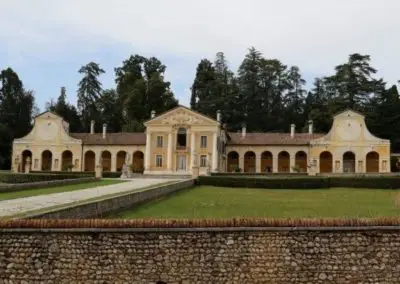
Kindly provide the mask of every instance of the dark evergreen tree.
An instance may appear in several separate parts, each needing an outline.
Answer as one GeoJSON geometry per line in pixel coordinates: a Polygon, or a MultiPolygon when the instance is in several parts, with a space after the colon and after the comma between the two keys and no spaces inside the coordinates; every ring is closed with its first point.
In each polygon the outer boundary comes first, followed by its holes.
{"type": "MultiPolygon", "coordinates": [[[[102,85],[99,80],[99,76],[106,72],[100,68],[99,64],[91,62],[86,65],[81,67],[78,72],[84,76],[79,83],[78,94],[78,108],[80,112],[82,119],[83,128],[87,131],[89,129],[91,120],[95,120],[98,121],[100,117],[100,113],[96,104],[96,103],[100,96],[102,91],[102,85]]],[[[96,124],[97,131],[101,130],[101,125],[96,124]]]]}
{"type": "Polygon", "coordinates": [[[15,138],[20,138],[28,134],[32,127],[33,110],[35,109],[33,92],[24,90],[22,81],[19,78],[16,72],[10,68],[8,68],[1,71],[0,76],[0,169],[10,169],[11,163],[11,159],[12,143],[15,138]]]}

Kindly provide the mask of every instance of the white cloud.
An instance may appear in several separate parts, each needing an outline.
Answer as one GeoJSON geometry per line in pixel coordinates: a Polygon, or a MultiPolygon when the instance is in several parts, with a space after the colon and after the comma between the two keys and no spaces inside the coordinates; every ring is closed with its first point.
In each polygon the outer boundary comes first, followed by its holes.
{"type": "Polygon", "coordinates": [[[26,52],[35,52],[44,56],[75,53],[80,47],[73,42],[82,42],[91,43],[85,47],[89,48],[100,41],[114,42],[123,45],[132,45],[138,51],[159,57],[172,55],[178,57],[181,62],[175,66],[173,62],[168,67],[169,79],[187,80],[194,75],[197,61],[204,57],[213,58],[216,52],[224,51],[235,70],[250,46],[254,46],[262,51],[266,56],[280,59],[287,64],[300,66],[301,70],[309,74],[324,75],[332,71],[334,66],[343,62],[350,53],[357,52],[372,55],[373,66],[380,70],[379,74],[392,84],[400,77],[397,72],[400,61],[400,39],[397,35],[400,29],[400,22],[397,15],[400,10],[400,1],[396,0],[302,0],[242,0],[204,0],[200,1],[182,0],[148,0],[144,1],[122,0],[71,0],[67,1],[55,0],[15,0],[11,1],[1,0],[2,19],[0,17],[0,42],[8,47],[10,57],[26,52]]]}

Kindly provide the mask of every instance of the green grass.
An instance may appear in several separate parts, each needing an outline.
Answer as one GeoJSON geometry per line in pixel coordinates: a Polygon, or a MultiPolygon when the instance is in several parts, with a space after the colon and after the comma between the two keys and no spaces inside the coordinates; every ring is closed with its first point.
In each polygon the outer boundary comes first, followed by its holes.
{"type": "Polygon", "coordinates": [[[245,217],[289,217],[294,218],[309,217],[313,218],[336,217],[367,217],[400,216],[400,208],[396,207],[395,201],[396,195],[400,194],[400,190],[338,188],[310,190],[257,189],[237,188],[228,188],[205,186],[200,186],[190,190],[181,192],[164,199],[145,204],[110,217],[111,218],[187,218],[191,219],[200,218],[222,218],[245,217]]]}
{"type": "Polygon", "coordinates": [[[55,193],[68,192],[72,191],[85,189],[99,186],[103,186],[115,184],[120,183],[125,181],[115,180],[110,180],[106,179],[108,180],[103,180],[78,184],[61,186],[52,187],[39,189],[32,189],[15,192],[4,193],[0,193],[0,200],[8,200],[12,199],[28,197],[33,196],[43,195],[55,193]]]}

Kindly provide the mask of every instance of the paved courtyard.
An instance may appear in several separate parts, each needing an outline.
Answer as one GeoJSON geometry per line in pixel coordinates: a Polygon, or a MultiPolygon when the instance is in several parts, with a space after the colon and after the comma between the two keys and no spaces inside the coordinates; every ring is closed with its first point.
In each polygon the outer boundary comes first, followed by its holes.
{"type": "Polygon", "coordinates": [[[167,182],[175,181],[179,181],[179,179],[160,179],[145,178],[141,179],[132,179],[126,182],[106,186],[102,186],[81,190],[44,195],[41,195],[24,198],[15,199],[0,201],[0,217],[5,217],[28,212],[39,210],[56,206],[64,205],[78,201],[82,201],[107,195],[111,194],[120,193],[136,190],[146,187],[167,182]]]}

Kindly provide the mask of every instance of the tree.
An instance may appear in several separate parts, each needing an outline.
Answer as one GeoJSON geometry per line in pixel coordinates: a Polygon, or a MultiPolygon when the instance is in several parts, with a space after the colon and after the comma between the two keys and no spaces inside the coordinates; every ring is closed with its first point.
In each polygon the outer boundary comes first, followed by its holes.
{"type": "Polygon", "coordinates": [[[34,103],[34,96],[32,91],[28,91],[23,88],[23,84],[15,71],[10,68],[8,68],[1,71],[0,76],[0,169],[9,169],[11,165],[11,159],[12,143],[15,138],[20,138],[28,134],[32,127],[32,116],[35,104],[34,103]]]}
{"type": "Polygon", "coordinates": [[[198,65],[196,72],[196,76],[194,80],[193,84],[191,88],[191,108],[199,112],[212,117],[215,117],[216,109],[216,96],[218,96],[217,92],[216,83],[216,73],[213,65],[210,61],[206,59],[202,59],[198,65]]]}
{"type": "Polygon", "coordinates": [[[69,128],[70,132],[80,132],[84,130],[82,126],[81,119],[75,106],[72,105],[67,102],[66,91],[66,87],[61,87],[61,91],[59,96],[56,102],[52,100],[46,104],[46,109],[50,111],[54,112],[62,117],[66,121],[69,123],[69,128]]]}
{"type": "Polygon", "coordinates": [[[157,113],[162,113],[178,105],[178,103],[170,89],[170,83],[164,80],[164,75],[166,68],[156,57],[146,58],[139,55],[135,55],[124,61],[121,67],[115,68],[117,88],[117,92],[124,116],[124,131],[140,131],[144,129],[143,122],[150,118],[151,111],[153,110],[157,113]]]}
{"type": "Polygon", "coordinates": [[[101,95],[98,102],[99,109],[101,113],[102,122],[107,124],[108,131],[113,132],[120,132],[122,128],[121,126],[123,122],[123,118],[122,109],[117,92],[113,88],[108,90],[104,90],[101,95]]]}
{"type": "Polygon", "coordinates": [[[81,114],[82,122],[84,129],[88,129],[90,125],[90,120],[99,120],[99,112],[96,105],[96,102],[100,96],[102,91],[102,85],[99,80],[99,76],[106,72],[100,68],[99,64],[91,62],[86,65],[81,67],[78,72],[84,76],[79,83],[78,94],[78,108],[81,114]]]}
{"type": "Polygon", "coordinates": [[[344,109],[349,108],[361,111],[368,105],[369,101],[372,96],[381,94],[385,89],[385,84],[382,79],[376,79],[372,77],[378,71],[370,66],[370,56],[356,53],[350,55],[347,62],[335,67],[335,74],[325,78],[325,82],[330,98],[333,102],[330,106],[331,113],[335,113],[344,109]]]}

